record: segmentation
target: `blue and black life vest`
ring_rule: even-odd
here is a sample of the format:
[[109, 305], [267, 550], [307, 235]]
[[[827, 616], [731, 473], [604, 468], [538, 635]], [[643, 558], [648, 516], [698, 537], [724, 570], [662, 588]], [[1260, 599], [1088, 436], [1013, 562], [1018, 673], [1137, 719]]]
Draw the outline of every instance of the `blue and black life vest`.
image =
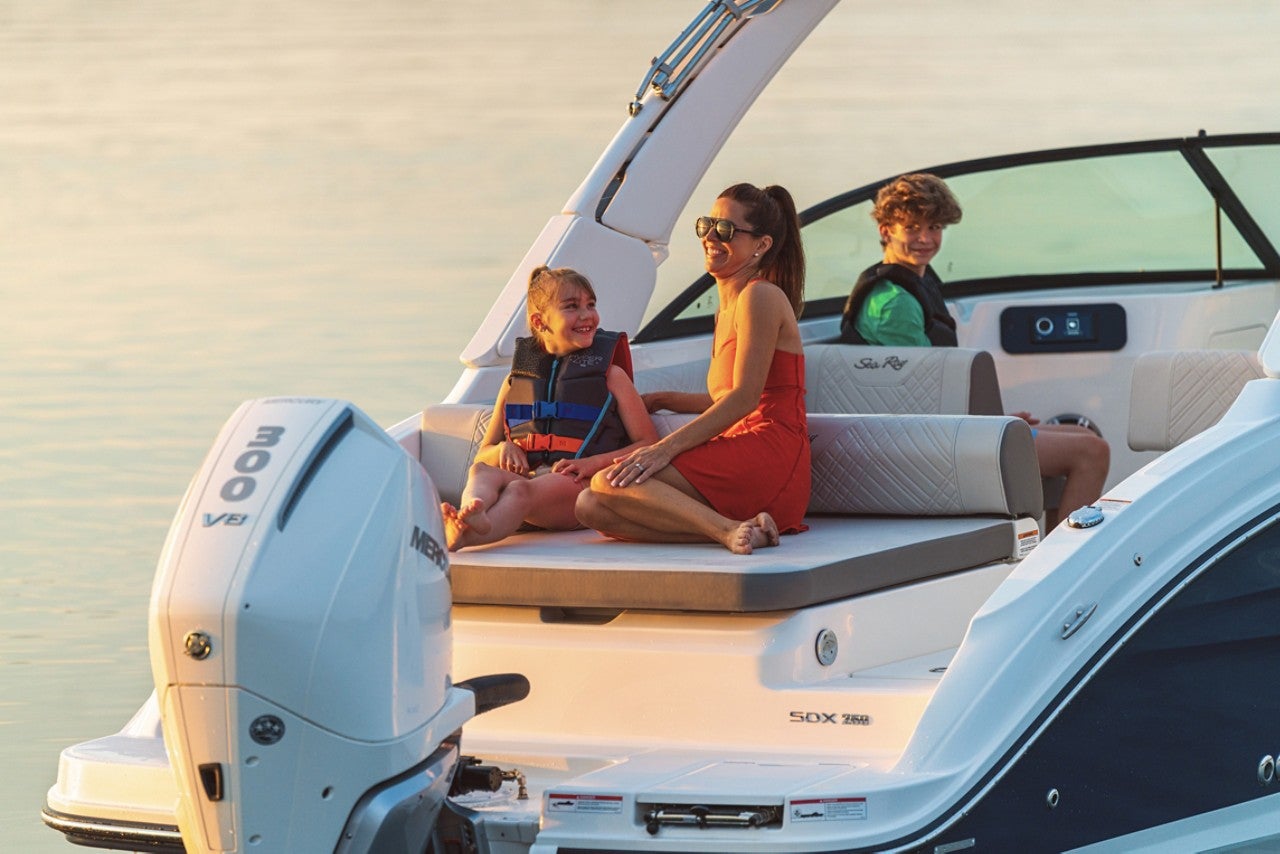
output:
[[607, 388], [607, 372], [611, 365], [618, 364], [631, 376], [630, 352], [625, 334], [597, 330], [591, 347], [557, 358], [546, 352], [535, 337], [517, 338], [504, 413], [506, 437], [525, 451], [531, 468], [553, 463], [561, 459], [578, 458], [623, 447], [631, 442], [625, 430], [614, 398]]
[[924, 315], [924, 332], [933, 346], [957, 346], [956, 322], [948, 310], [941, 294], [941, 281], [931, 266], [927, 266], [923, 278], [907, 267], [897, 264], [879, 263], [870, 267], [859, 276], [844, 307], [841, 323], [841, 342], [852, 344], [869, 344], [856, 330], [856, 322], [874, 285], [880, 281], [887, 280], [901, 287], [920, 304]]

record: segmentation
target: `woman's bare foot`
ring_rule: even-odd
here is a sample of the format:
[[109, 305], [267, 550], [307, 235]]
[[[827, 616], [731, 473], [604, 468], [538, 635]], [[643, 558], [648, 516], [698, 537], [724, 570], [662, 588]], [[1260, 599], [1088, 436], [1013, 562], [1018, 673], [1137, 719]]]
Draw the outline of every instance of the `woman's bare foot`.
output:
[[780, 541], [780, 535], [776, 523], [768, 512], [760, 512], [751, 522], [765, 533], [766, 541], [765, 545], [770, 546], [777, 546]]
[[773, 520], [766, 514], [760, 514], [756, 518], [741, 523], [729, 533], [722, 542], [732, 552], [736, 554], [749, 555], [753, 553], [754, 549], [777, 545], [777, 537], [776, 524], [773, 528], [773, 540], [770, 541], [768, 530], [760, 524], [760, 516], [765, 517], [772, 526]]
[[442, 502], [441, 511], [445, 528], [447, 550], [451, 551], [483, 542], [483, 538], [491, 531], [491, 523], [485, 511], [483, 501], [475, 499], [460, 510], [447, 502]]

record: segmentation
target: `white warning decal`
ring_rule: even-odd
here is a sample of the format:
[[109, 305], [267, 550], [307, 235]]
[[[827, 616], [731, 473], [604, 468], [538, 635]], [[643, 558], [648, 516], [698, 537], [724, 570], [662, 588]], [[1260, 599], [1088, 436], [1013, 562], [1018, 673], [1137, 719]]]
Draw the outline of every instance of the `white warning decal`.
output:
[[609, 813], [621, 813], [623, 797], [620, 795], [577, 794], [552, 793], [547, 796], [548, 800], [548, 812]]
[[839, 821], [866, 820], [867, 816], [867, 799], [863, 797], [835, 797], [829, 798], [798, 799], [790, 802], [790, 818], [792, 822]]

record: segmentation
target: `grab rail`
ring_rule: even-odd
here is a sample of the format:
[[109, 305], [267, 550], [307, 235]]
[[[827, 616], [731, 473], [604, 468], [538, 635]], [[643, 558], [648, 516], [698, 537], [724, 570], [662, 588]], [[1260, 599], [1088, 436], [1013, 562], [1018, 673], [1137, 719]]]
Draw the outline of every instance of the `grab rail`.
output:
[[701, 65], [709, 52], [730, 24], [771, 11], [783, 0], [712, 0], [676, 38], [666, 50], [652, 61], [649, 71], [641, 82], [628, 109], [630, 115], [635, 116], [642, 108], [641, 100], [646, 91], [651, 89], [664, 100], [669, 100]]

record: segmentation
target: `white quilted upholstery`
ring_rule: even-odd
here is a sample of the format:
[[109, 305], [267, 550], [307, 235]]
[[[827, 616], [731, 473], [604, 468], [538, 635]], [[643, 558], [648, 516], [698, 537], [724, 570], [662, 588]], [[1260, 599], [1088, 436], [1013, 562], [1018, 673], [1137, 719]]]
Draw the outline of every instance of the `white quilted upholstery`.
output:
[[1002, 416], [857, 416], [810, 415], [813, 462], [813, 482], [809, 511], [815, 513], [928, 516], [967, 515], [1038, 516], [1042, 510], [1038, 469], [1029, 427], [1019, 419]]
[[[809, 417], [813, 462], [813, 488], [809, 511], [815, 513], [946, 516], [951, 515], [1040, 515], [1038, 471], [1029, 430], [1023, 420], [1001, 416], [855, 415], [816, 414]], [[427, 407], [422, 414], [422, 459], [443, 500], [458, 503], [468, 471], [491, 417], [492, 407], [463, 404], [438, 404]], [[661, 413], [653, 417], [662, 436], [693, 419], [692, 415]]]
[[968, 375], [966, 353], [949, 348], [910, 348], [856, 347], [844, 345], [812, 345], [806, 349], [806, 369], [807, 407], [810, 412], [959, 414], [968, 411]]
[[709, 358], [675, 366], [637, 371], [634, 384], [641, 393], [660, 391], [670, 391], [700, 393], [707, 393], [707, 378], [710, 362]]
[[[812, 413], [914, 414], [1003, 414], [994, 368], [989, 356], [981, 351], [962, 348], [877, 347], [836, 344], [810, 344], [805, 347], [806, 377], [806, 409]], [[709, 358], [687, 364], [638, 372], [635, 383], [642, 393], [663, 390], [705, 393]]]
[[1135, 362], [1132, 380], [1128, 443], [1132, 450], [1169, 450], [1216, 423], [1234, 401], [1245, 384], [1264, 375], [1257, 353], [1249, 351], [1204, 350], [1150, 352], [1142, 355]]
[[468, 470], [483, 439], [493, 412], [492, 405], [460, 404], [433, 404], [424, 409], [420, 422], [421, 438], [421, 461], [431, 477], [442, 500], [457, 504], [465, 486]]

